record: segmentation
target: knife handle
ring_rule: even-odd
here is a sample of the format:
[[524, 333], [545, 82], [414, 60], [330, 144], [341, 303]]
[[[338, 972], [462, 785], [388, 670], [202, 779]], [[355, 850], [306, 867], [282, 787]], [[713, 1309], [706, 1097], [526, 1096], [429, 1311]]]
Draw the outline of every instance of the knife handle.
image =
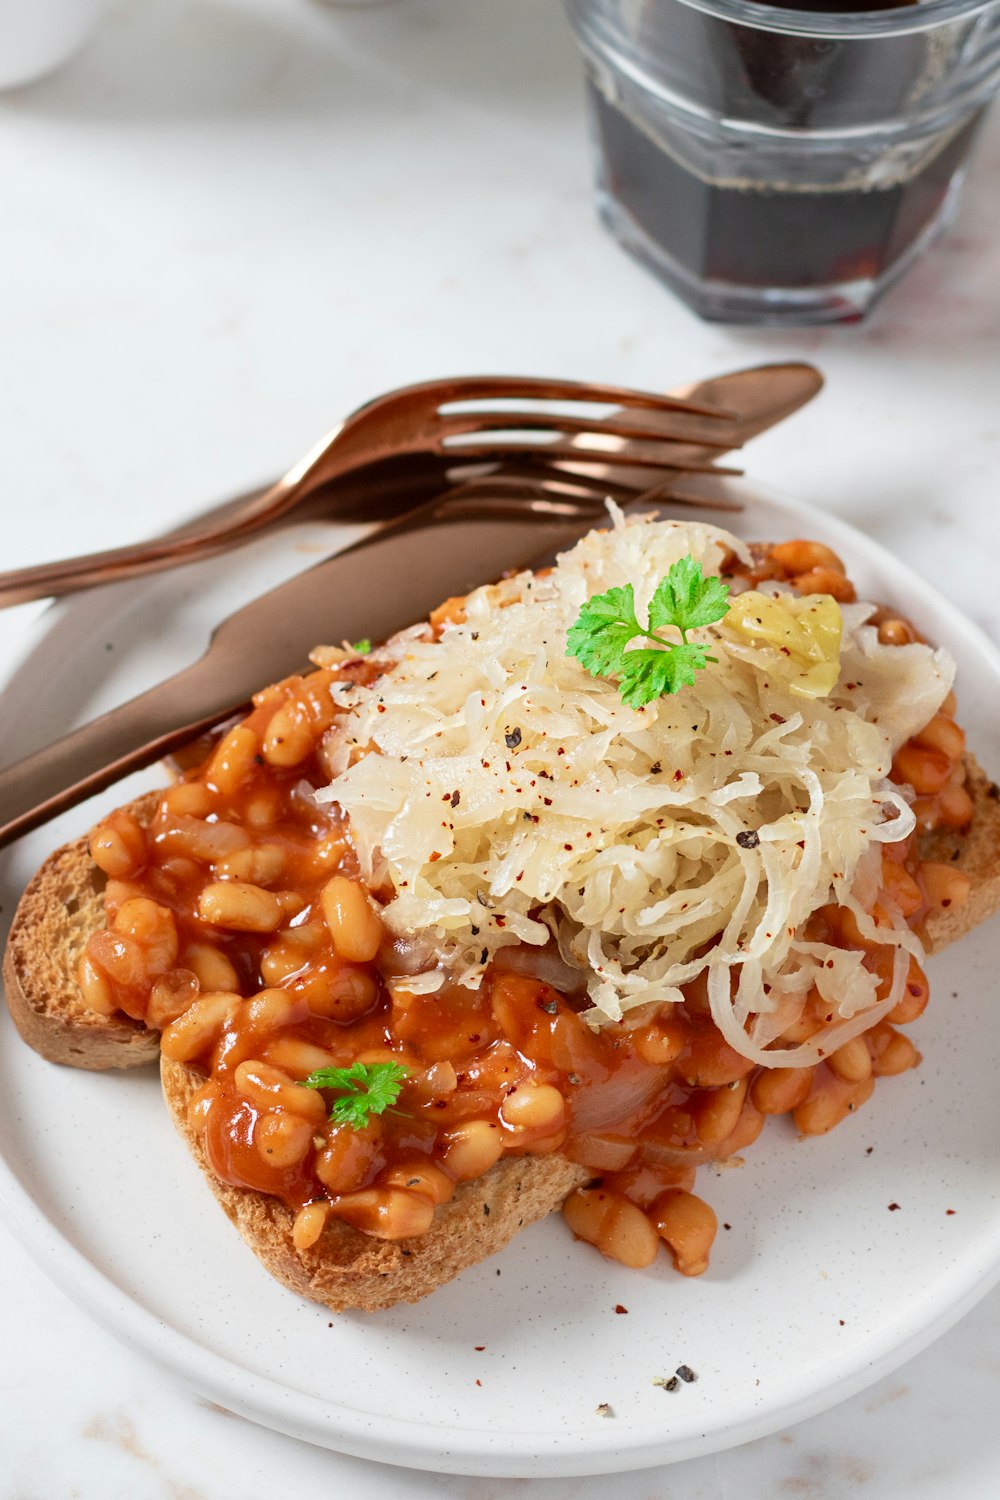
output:
[[[233, 716], [250, 710], [247, 702], [211, 702], [218, 693], [218, 676], [213, 674], [211, 686], [205, 671], [206, 657], [126, 703], [106, 713], [0, 772], [0, 848], [137, 770], [145, 768]], [[199, 704], [198, 713], [192, 718], [192, 705]]]

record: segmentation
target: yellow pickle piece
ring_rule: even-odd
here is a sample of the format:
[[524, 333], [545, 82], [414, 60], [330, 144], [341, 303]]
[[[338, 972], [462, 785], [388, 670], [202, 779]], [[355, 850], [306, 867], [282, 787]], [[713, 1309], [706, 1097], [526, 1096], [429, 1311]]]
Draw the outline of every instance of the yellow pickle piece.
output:
[[839, 679], [842, 630], [842, 615], [837, 601], [828, 594], [797, 596], [789, 594], [773, 596], [752, 590], [731, 599], [729, 610], [719, 627], [751, 647], [762, 646], [773, 661], [775, 670], [787, 680], [791, 691], [803, 697], [818, 698], [831, 692]]

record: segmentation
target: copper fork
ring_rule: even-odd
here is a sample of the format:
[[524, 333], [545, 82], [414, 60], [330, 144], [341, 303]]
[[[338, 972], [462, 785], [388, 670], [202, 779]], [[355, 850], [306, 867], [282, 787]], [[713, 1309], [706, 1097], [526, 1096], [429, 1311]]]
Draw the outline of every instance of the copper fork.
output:
[[[207, 525], [155, 541], [0, 574], [0, 607], [171, 567], [237, 546], [304, 503], [335, 479], [384, 461], [410, 455], [433, 455], [459, 462], [479, 463], [526, 456], [547, 466], [569, 457], [575, 464], [606, 461], [616, 440], [628, 439], [627, 448], [617, 444], [614, 464], [642, 466], [677, 472], [734, 472], [713, 465], [711, 454], [736, 447], [724, 426], [734, 415], [711, 404], [610, 385], [526, 377], [464, 377], [432, 381], [399, 389], [365, 404], [335, 428], [278, 482]], [[568, 413], [554, 408], [568, 404], [617, 408], [609, 412]], [[533, 403], [532, 407], [497, 409], [496, 402]]]

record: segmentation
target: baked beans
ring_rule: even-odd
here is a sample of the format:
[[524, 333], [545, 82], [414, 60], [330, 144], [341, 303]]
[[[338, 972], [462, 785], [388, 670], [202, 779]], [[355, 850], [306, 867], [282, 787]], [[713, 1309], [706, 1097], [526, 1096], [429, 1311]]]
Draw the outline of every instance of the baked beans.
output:
[[[823, 1135], [864, 1104], [878, 1078], [903, 1073], [921, 1059], [901, 1027], [915, 1021], [928, 1002], [928, 984], [916, 959], [891, 1015], [814, 1066], [758, 1068], [723, 1040], [712, 1020], [704, 974], [685, 988], [681, 1004], [656, 1006], [595, 1034], [581, 1020], [577, 1002], [533, 977], [496, 966], [477, 991], [446, 983], [431, 996], [416, 992], [395, 971], [378, 898], [361, 880], [348, 831], [335, 804], [317, 805], [307, 791], [330, 780], [321, 740], [336, 715], [336, 685], [375, 679], [378, 665], [332, 650], [319, 671], [265, 689], [246, 720], [226, 731], [205, 762], [164, 793], [147, 829], [127, 809], [109, 815], [91, 835], [91, 854], [106, 877], [107, 926], [89, 940], [77, 967], [81, 997], [98, 1014], [121, 1011], [160, 1030], [163, 1053], [207, 1074], [189, 1109], [214, 1171], [227, 1182], [276, 1195], [294, 1210], [293, 1243], [300, 1253], [314, 1248], [333, 1219], [380, 1238], [404, 1239], [427, 1232], [437, 1207], [503, 1160], [560, 1150], [595, 1173], [595, 1182], [570, 1194], [564, 1212], [572, 1233], [628, 1266], [647, 1266], [663, 1245], [682, 1275], [704, 1272], [718, 1224], [711, 1208], [691, 1191], [698, 1163], [732, 1156], [756, 1140], [769, 1116], [787, 1115], [801, 1135]], [[833, 905], [814, 915], [825, 939], [859, 954], [885, 995], [891, 977], [891, 952], [879, 938], [893, 911], [913, 924], [968, 898], [970, 882], [954, 865], [923, 861], [915, 835], [883, 850], [880, 891], [870, 910], [871, 927]], [[965, 745], [952, 696], [895, 757], [892, 775], [913, 787], [919, 829], [966, 827], [972, 812], [963, 763]], [[406, 1069], [398, 1104], [356, 1126], [338, 1118], [330, 1089], [303, 1086], [315, 1072], [388, 1062]], [[757, 552], [746, 580], [786, 579], [801, 591], [855, 597], [840, 558], [819, 542], [794, 540]], [[829, 1002], [813, 991], [775, 1045], [804, 1042], [829, 1021]], [[882, 610], [874, 619], [882, 642], [903, 645], [920, 637], [908, 621]], [[457, 599], [434, 613], [438, 626], [463, 616]], [[621, 1103], [608, 1116], [603, 1102], [616, 1090]]]

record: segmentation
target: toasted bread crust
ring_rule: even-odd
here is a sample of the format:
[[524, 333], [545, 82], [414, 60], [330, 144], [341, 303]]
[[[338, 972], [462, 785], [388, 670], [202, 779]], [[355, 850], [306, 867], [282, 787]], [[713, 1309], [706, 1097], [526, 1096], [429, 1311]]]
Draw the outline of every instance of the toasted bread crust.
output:
[[431, 1228], [423, 1235], [398, 1241], [377, 1240], [332, 1217], [315, 1247], [297, 1251], [292, 1242], [293, 1213], [280, 1199], [220, 1182], [207, 1161], [200, 1131], [189, 1123], [188, 1104], [205, 1079], [185, 1065], [161, 1057], [161, 1081], [173, 1120], [227, 1216], [272, 1275], [287, 1287], [336, 1311], [383, 1309], [402, 1301], [414, 1303], [470, 1266], [503, 1248], [524, 1227], [560, 1207], [569, 1191], [593, 1178], [593, 1172], [557, 1154], [506, 1158], [479, 1179], [459, 1184], [451, 1201], [437, 1208]]
[[[558, 1208], [571, 1190], [589, 1180], [593, 1173], [557, 1154], [504, 1159], [480, 1179], [460, 1184], [452, 1200], [438, 1209], [431, 1229], [423, 1236], [395, 1242], [374, 1239], [331, 1217], [317, 1245], [298, 1252], [292, 1242], [293, 1213], [279, 1199], [221, 1182], [209, 1166], [199, 1131], [188, 1122], [188, 1103], [203, 1080], [193, 1069], [161, 1057], [162, 1087], [175, 1124], [228, 1217], [273, 1276], [289, 1288], [338, 1312], [351, 1308], [371, 1311], [417, 1300], [506, 1245], [521, 1228]], [[90, 859], [86, 838], [51, 855], [28, 887], [14, 919], [4, 965], [8, 1004], [22, 1037], [46, 1059], [85, 1068], [129, 1067], [150, 1062], [158, 1053], [158, 1034], [126, 1018], [99, 1016], [84, 1005], [76, 988], [76, 964], [87, 936], [104, 924], [103, 880]], [[921, 839], [923, 857], [950, 863], [969, 876], [972, 886], [968, 900], [959, 908], [935, 911], [926, 923], [927, 950], [938, 953], [1000, 907], [1000, 791], [970, 756], [966, 784], [976, 810], [968, 833], [938, 832]], [[140, 818], [150, 817], [156, 797], [148, 797], [131, 806]]]
[[971, 879], [971, 889], [965, 902], [957, 908], [939, 908], [930, 914], [925, 924], [926, 945], [929, 953], [937, 953], [977, 926], [1000, 908], [1000, 790], [973, 758], [966, 756], [966, 787], [975, 809], [970, 828], [962, 833], [944, 829], [921, 838], [920, 851], [923, 858], [952, 864]]
[[[159, 1033], [123, 1015], [104, 1016], [91, 1009], [81, 997], [75, 974], [87, 938], [105, 925], [104, 891], [107, 877], [92, 863], [88, 835], [54, 852], [36, 872], [17, 907], [4, 956], [3, 976], [8, 1006], [21, 1036], [33, 1049], [49, 1061], [93, 1071], [149, 1065], [159, 1053]], [[142, 822], [148, 821], [158, 801], [158, 794], [149, 794], [130, 805], [130, 809]]]

